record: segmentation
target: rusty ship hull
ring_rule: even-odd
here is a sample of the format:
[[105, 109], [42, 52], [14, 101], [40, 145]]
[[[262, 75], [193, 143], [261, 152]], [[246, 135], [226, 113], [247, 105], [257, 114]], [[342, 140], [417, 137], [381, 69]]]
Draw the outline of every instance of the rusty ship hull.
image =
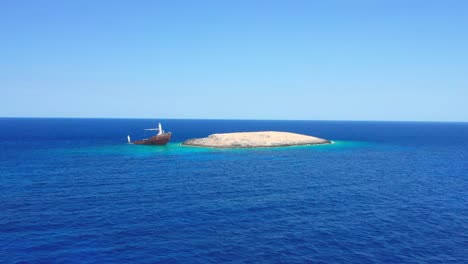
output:
[[146, 139], [138, 140], [134, 141], [133, 144], [142, 145], [165, 145], [170, 141], [171, 137], [171, 132], [170, 132], [154, 136]]

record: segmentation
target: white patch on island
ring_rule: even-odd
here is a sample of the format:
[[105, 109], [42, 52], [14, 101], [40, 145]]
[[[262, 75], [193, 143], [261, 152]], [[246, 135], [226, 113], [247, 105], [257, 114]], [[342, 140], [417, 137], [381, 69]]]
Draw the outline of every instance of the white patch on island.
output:
[[219, 148], [245, 148], [268, 147], [294, 146], [303, 145], [329, 144], [333, 142], [328, 140], [316, 137], [306, 135], [287, 132], [267, 131], [263, 131], [259, 132], [243, 132], [231, 133], [213, 134], [205, 138], [200, 138], [190, 139], [182, 143], [182, 145], [197, 146]]

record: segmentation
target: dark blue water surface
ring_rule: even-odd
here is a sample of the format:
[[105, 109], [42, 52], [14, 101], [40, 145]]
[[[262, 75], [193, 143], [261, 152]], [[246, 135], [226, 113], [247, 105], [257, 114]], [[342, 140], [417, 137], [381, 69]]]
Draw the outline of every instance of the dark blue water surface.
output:
[[[156, 126], [156, 120], [120, 119], [23, 119], [2, 118], [0, 122], [0, 263], [13, 263], [279, 263], [468, 263], [468, 123], [354, 122], [179, 120], [162, 120], [166, 130], [174, 132], [171, 144], [160, 148], [125, 144], [128, 133], [135, 139], [144, 137], [143, 128]], [[221, 150], [179, 146], [178, 142], [194, 137], [203, 137], [213, 132], [274, 130], [304, 133], [334, 140], [336, 144], [324, 146], [290, 147], [273, 149]]]

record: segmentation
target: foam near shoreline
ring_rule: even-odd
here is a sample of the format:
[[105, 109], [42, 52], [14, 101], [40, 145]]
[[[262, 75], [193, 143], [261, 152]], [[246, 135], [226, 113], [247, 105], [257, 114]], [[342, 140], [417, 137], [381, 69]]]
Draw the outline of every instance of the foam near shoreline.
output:
[[213, 134], [204, 138], [198, 138], [186, 140], [182, 145], [218, 148], [247, 148], [270, 147], [298, 146], [303, 145], [307, 145], [328, 144], [333, 143], [329, 140], [320, 138], [296, 133], [272, 131], [262, 131], [258, 132], [245, 132], [227, 133]]

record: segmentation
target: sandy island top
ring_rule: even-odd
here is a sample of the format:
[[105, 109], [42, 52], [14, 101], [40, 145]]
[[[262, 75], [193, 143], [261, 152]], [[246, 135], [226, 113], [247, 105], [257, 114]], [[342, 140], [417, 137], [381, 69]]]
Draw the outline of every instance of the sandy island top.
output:
[[306, 135], [286, 132], [266, 131], [259, 132], [245, 132], [231, 133], [213, 134], [205, 138], [200, 138], [190, 139], [182, 143], [182, 145], [197, 146], [219, 148], [244, 148], [267, 147], [293, 146], [302, 145], [329, 144], [331, 141], [324, 139]]

